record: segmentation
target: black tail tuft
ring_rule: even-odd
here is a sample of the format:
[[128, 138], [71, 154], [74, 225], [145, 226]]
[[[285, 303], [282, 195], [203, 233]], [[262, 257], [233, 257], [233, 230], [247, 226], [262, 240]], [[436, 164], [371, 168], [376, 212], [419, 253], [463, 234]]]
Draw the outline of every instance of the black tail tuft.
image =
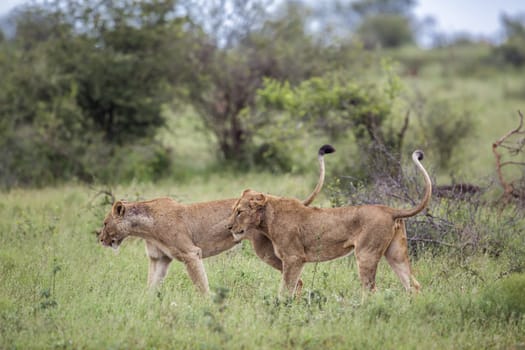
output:
[[334, 153], [335, 152], [335, 148], [332, 146], [328, 144], [327, 144], [325, 145], [324, 145], [319, 149], [318, 154], [321, 156], [325, 155], [323, 154], [327, 154]]
[[414, 154], [418, 157], [416, 158], [420, 161], [423, 160], [424, 156], [424, 155], [423, 151], [419, 150], [415, 150], [417, 151], [414, 151]]

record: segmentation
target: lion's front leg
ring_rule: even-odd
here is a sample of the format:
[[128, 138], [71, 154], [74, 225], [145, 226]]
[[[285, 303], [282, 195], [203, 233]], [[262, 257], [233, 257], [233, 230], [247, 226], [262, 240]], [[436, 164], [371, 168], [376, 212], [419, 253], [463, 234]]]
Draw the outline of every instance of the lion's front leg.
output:
[[[277, 270], [282, 273], [283, 271], [283, 262], [276, 254], [272, 241], [268, 238], [262, 234], [255, 231], [250, 239], [257, 256], [266, 263]], [[297, 285], [296, 291], [296, 295], [300, 295], [303, 285], [303, 281], [299, 278]]]
[[287, 257], [283, 261], [283, 270], [282, 281], [280, 291], [280, 295], [286, 294], [289, 296], [299, 296], [300, 292], [302, 288], [302, 280], [299, 284], [301, 274], [304, 266], [304, 260], [298, 257], [291, 256], [293, 257]]
[[274, 247], [270, 239], [260, 233], [253, 233], [252, 237], [250, 240], [255, 251], [257, 256], [266, 263], [275, 269], [281, 272], [283, 271], [283, 264], [280, 258], [275, 254]]
[[170, 263], [171, 263], [172, 259], [167, 256], [151, 242], [146, 241], [146, 251], [149, 258], [149, 265], [147, 285], [150, 288], [158, 286], [163, 280], [167, 273], [168, 268]]
[[172, 260], [167, 257], [163, 257], [159, 259], [154, 259], [150, 258], [148, 276], [148, 287], [150, 288], [158, 286], [164, 279], [167, 273], [168, 267]]

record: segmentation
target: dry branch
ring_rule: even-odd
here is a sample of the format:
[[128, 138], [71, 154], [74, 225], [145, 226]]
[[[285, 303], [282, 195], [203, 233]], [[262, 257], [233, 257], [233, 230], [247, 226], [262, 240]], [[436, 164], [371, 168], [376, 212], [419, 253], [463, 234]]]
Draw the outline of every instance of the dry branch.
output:
[[116, 199], [114, 195], [110, 189], [105, 189], [107, 190], [101, 189], [103, 190], [98, 190], [93, 187], [90, 187], [97, 192], [93, 197], [90, 202], [90, 203], [94, 201], [98, 196], [103, 195], [105, 196], [105, 203], [103, 204], [109, 204], [113, 205], [115, 203]]
[[508, 165], [518, 165], [525, 166], [525, 162], [508, 161], [504, 162], [501, 161], [502, 156], [498, 149], [500, 147], [508, 150], [511, 155], [516, 155], [522, 153], [525, 146], [525, 138], [521, 139], [514, 143], [509, 143], [508, 139], [514, 135], [525, 135], [525, 130], [522, 130], [523, 124], [523, 115], [520, 110], [518, 112], [520, 119], [518, 127], [508, 132], [492, 144], [492, 150], [496, 160], [496, 169], [499, 181], [504, 191], [502, 198], [504, 201], [508, 201], [511, 197], [517, 197], [521, 196], [515, 188], [513, 182], [506, 181], [503, 175], [502, 168]]

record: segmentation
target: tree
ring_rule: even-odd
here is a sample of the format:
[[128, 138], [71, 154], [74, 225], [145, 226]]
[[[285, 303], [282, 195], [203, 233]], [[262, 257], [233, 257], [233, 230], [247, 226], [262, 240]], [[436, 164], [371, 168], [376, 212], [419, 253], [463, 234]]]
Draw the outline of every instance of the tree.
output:
[[[254, 131], [260, 124], [261, 120], [255, 120], [249, 113], [245, 113], [254, 103], [257, 90], [262, 87], [263, 79], [269, 77], [279, 80], [299, 81], [321, 71], [325, 65], [322, 61], [321, 48], [312, 37], [305, 32], [305, 8], [296, 4], [287, 4], [277, 18], [272, 19], [264, 10], [265, 1], [233, 1], [227, 14], [216, 9], [211, 5], [211, 28], [223, 28], [214, 34], [210, 33], [201, 36], [198, 50], [192, 58], [194, 77], [189, 85], [187, 98], [208, 127], [216, 137], [221, 155], [224, 159], [240, 162], [249, 162], [253, 150], [253, 139]], [[228, 32], [228, 24], [237, 23]], [[218, 8], [223, 1], [213, 2]]]
[[361, 22], [356, 31], [357, 34], [367, 48], [374, 48], [378, 46], [387, 48], [398, 47], [405, 44], [409, 44], [414, 42], [414, 35], [412, 13], [412, 9], [415, 4], [415, 0], [363, 0], [352, 3], [352, 7], [357, 14], [361, 17]]
[[[185, 17], [178, 15], [175, 1], [142, 1], [124, 0], [108, 2], [94, 1], [55, 0], [23, 7], [14, 14], [17, 30], [14, 39], [5, 44], [1, 59], [5, 59], [0, 91], [0, 118], [3, 122], [0, 145], [5, 156], [0, 162], [0, 173], [8, 186], [14, 184], [44, 184], [59, 179], [79, 178], [90, 181], [95, 174], [115, 175], [115, 171], [108, 171], [110, 160], [122, 158], [118, 155], [148, 140], [150, 151], [144, 151], [144, 167], [151, 161], [166, 165], [161, 149], [152, 140], [157, 128], [163, 125], [162, 106], [173, 98], [170, 87], [184, 79], [186, 72], [185, 57], [188, 31], [194, 30]], [[114, 166], [133, 164], [128, 156], [128, 161]]]
[[375, 16], [375, 15], [390, 14], [402, 16], [406, 17], [410, 17], [413, 8], [416, 4], [416, 0], [360, 0], [351, 3], [351, 5], [354, 11], [362, 17]]
[[517, 67], [525, 66], [525, 16], [524, 14], [513, 17], [503, 14], [501, 20], [507, 40], [494, 50], [494, 56], [499, 60]]
[[59, 72], [70, 79], [75, 86], [76, 100], [84, 115], [97, 129], [102, 131], [107, 142], [119, 144], [132, 141], [136, 138], [151, 137], [164, 122], [161, 112], [162, 105], [173, 98], [169, 86], [180, 79], [186, 69], [182, 53], [185, 43], [183, 26], [187, 23], [183, 18], [176, 16], [176, 1], [142, 1], [125, 0], [108, 2], [90, 1], [80, 3], [70, 0], [59, 0], [54, 3], [51, 13], [56, 14], [70, 30], [60, 32], [53, 48], [49, 53], [50, 60]]
[[393, 14], [382, 14], [368, 17], [360, 24], [356, 31], [359, 37], [362, 41], [365, 47], [371, 49], [378, 47], [387, 48], [393, 48], [412, 43], [414, 42], [414, 34], [409, 20], [405, 17]]

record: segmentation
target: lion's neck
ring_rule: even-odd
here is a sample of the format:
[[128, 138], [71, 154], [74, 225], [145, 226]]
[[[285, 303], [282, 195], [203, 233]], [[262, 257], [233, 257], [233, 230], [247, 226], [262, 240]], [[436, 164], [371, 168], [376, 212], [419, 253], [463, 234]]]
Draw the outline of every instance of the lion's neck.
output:
[[279, 207], [279, 202], [275, 203], [272, 201], [268, 201], [264, 212], [261, 218], [258, 228], [261, 231], [269, 238], [272, 239], [272, 237], [275, 233], [271, 231], [272, 223], [277, 220], [281, 211]]
[[134, 236], [145, 239], [151, 239], [155, 238], [154, 221], [150, 216], [137, 215], [130, 218], [129, 228], [129, 235]]
[[291, 221], [289, 220], [295, 221], [299, 224], [301, 223], [300, 219], [295, 216], [302, 211], [305, 207], [302, 203], [297, 200], [289, 198], [280, 198], [276, 200], [269, 200], [266, 205], [266, 209], [260, 223], [260, 230], [264, 232], [267, 237], [271, 239], [275, 238], [282, 233], [280, 229], [273, 230], [274, 227], [279, 228], [283, 225]]

